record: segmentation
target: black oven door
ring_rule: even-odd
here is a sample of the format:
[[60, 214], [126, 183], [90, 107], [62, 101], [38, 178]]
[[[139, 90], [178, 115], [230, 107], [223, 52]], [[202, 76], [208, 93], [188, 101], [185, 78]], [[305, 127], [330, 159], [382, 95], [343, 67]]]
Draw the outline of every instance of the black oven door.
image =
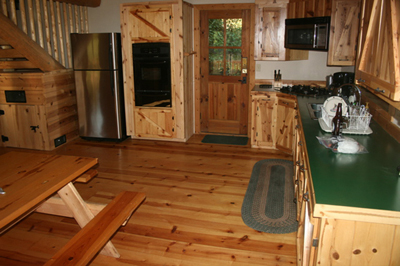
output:
[[136, 106], [159, 107], [171, 107], [171, 74], [170, 59], [162, 58], [150, 58], [134, 58], [134, 76], [135, 104]]

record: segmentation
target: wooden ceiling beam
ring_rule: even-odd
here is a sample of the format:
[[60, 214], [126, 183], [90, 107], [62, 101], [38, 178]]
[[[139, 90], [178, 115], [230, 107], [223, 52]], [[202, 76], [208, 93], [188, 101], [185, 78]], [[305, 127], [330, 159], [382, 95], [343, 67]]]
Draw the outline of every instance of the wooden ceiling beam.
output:
[[57, 2], [64, 2], [68, 4], [71, 4], [80, 6], [95, 7], [99, 7], [101, 3], [101, 0], [57, 0]]

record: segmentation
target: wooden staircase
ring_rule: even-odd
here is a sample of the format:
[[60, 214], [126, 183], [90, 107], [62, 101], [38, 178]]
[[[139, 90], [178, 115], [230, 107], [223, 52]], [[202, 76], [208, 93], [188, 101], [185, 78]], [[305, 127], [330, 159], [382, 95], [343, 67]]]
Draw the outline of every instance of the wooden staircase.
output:
[[0, 146], [45, 150], [51, 150], [78, 137], [78, 122], [75, 86], [70, 44], [70, 32], [88, 33], [87, 7], [96, 7], [100, 5], [101, 0], [61, 0], [57, 1], [49, 0], [28, 0], [25, 8], [25, 1], [7, 0], [0, 0], [0, 134]]
[[0, 67], [3, 71], [12, 70], [11, 72], [15, 72], [17, 70], [38, 70], [44, 72], [50, 72], [65, 69], [65, 67], [58, 62], [50, 55], [38, 44], [30, 38], [12, 22], [12, 21], [2, 14], [0, 14], [0, 22], [2, 29], [0, 32], [0, 44], [3, 48], [0, 51], [0, 58], [3, 59], [0, 63]]

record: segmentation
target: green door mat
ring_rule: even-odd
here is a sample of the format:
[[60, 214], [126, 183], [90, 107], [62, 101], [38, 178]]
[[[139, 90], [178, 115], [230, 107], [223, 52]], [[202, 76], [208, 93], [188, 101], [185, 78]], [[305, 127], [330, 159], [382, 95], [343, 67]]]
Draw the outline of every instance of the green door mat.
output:
[[247, 145], [248, 141], [248, 137], [229, 136], [217, 135], [207, 135], [203, 138], [202, 143], [218, 144], [235, 145]]
[[278, 159], [268, 159], [257, 162], [254, 166], [242, 206], [242, 218], [245, 224], [254, 229], [259, 231], [277, 234], [283, 234], [297, 231], [298, 225], [296, 218], [297, 210], [296, 205], [293, 201], [294, 197], [293, 172], [293, 164], [291, 161]]

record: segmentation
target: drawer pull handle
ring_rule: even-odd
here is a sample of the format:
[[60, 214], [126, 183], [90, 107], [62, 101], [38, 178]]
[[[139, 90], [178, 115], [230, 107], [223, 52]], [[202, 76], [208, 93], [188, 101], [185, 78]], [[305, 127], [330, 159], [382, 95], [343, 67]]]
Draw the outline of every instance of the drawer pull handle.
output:
[[303, 196], [303, 200], [308, 202], [309, 201], [308, 192], [306, 192]]
[[376, 92], [385, 93], [385, 90], [383, 90], [378, 87], [378, 88], [375, 89]]
[[300, 146], [304, 145], [303, 144], [302, 141], [299, 141], [298, 144]]

